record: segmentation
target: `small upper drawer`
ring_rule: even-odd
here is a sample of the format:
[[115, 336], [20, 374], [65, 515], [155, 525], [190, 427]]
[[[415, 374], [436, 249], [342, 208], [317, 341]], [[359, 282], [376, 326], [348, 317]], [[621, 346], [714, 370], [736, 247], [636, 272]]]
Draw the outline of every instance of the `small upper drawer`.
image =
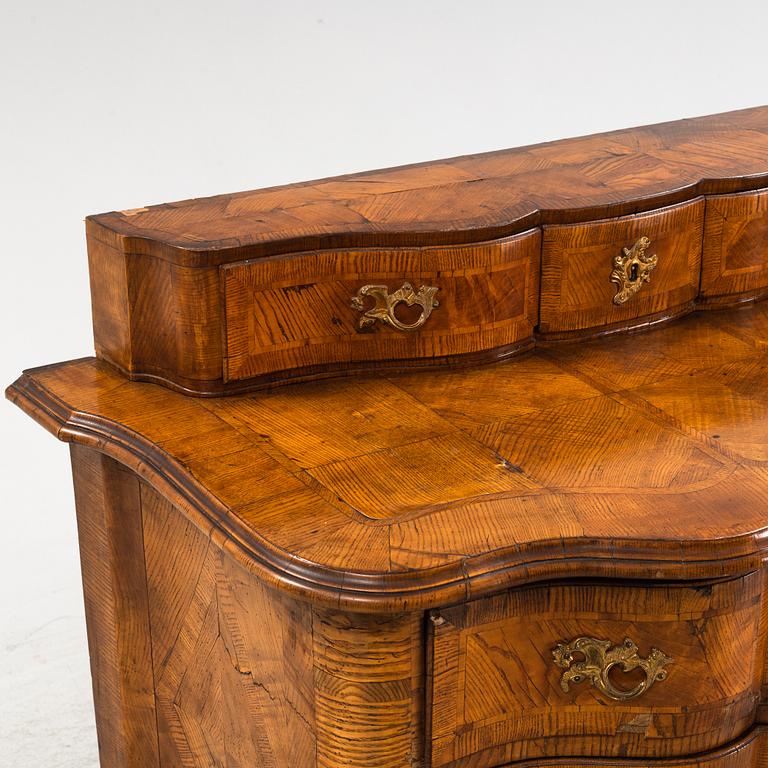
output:
[[704, 215], [704, 198], [698, 198], [692, 201], [646, 213], [580, 224], [545, 227], [543, 236], [540, 329], [543, 337], [560, 338], [630, 327], [689, 311], [698, 292]]
[[723, 744], [741, 734], [754, 720], [759, 699], [764, 651], [761, 626], [762, 574], [754, 573], [731, 581], [699, 586], [657, 586], [590, 584], [561, 584], [520, 589], [434, 613], [431, 653], [431, 763], [436, 768], [470, 757], [473, 768], [483, 768], [521, 759], [565, 756], [660, 757], [697, 753]]
[[495, 350], [498, 355], [531, 344], [538, 311], [540, 231], [535, 230], [511, 237], [483, 243], [451, 247], [340, 250], [324, 251], [229, 264], [221, 267], [225, 328], [225, 381], [241, 380], [278, 371], [296, 370], [311, 373], [360, 367], [364, 364], [392, 365], [405, 360], [430, 362], [455, 356]]
[[707, 197], [702, 267], [701, 294], [703, 303], [714, 305], [728, 305], [759, 297], [768, 292], [768, 189], [762, 191]]

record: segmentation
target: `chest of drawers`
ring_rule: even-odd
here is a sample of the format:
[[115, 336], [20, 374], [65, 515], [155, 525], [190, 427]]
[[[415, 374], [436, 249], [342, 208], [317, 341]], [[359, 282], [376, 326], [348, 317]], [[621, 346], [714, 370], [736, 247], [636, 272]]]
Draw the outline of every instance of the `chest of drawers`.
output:
[[765, 763], [767, 752], [768, 543], [768, 276], [768, 108], [757, 109], [422, 165], [91, 217], [87, 224], [97, 356], [26, 371], [6, 394], [71, 449], [100, 752], [104, 768], [253, 768], [492, 768], [517, 764], [741, 768]]

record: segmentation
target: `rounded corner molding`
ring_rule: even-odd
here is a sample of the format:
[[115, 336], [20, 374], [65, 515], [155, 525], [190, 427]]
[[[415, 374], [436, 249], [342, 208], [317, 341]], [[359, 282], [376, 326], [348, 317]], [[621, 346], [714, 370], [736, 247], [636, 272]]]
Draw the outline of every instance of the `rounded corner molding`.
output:
[[[96, 371], [114, 381], [120, 374], [108, 365], [91, 357], [27, 371], [6, 391], [6, 397], [60, 440], [93, 449], [128, 467], [204, 530], [215, 531], [217, 543], [269, 584], [303, 599], [356, 611], [391, 612], [394, 606], [399, 610], [429, 610], [460, 601], [468, 594], [477, 599], [545, 579], [572, 577], [575, 561], [585, 578], [603, 574], [607, 558], [613, 567], [620, 566], [627, 579], [648, 579], [648, 562], [654, 562], [655, 578], [681, 580], [726, 579], [757, 570], [768, 552], [768, 528], [725, 537], [706, 537], [693, 542], [682, 559], [676, 541], [673, 553], [642, 537], [627, 539], [622, 552], [615, 549], [612, 537], [587, 540], [581, 537], [531, 542], [526, 546], [517, 545], [473, 558], [470, 570], [459, 560], [406, 573], [342, 570], [321, 561], [309, 561], [282, 550], [244, 522], [174, 455], [154, 441], [152, 436], [135, 430], [79, 398], [71, 399], [72, 391], [57, 386], [51, 375], [61, 368], [73, 377], [77, 366], [86, 368], [84, 381], [93, 381]], [[567, 541], [569, 556], [563, 558], [563, 541]]]

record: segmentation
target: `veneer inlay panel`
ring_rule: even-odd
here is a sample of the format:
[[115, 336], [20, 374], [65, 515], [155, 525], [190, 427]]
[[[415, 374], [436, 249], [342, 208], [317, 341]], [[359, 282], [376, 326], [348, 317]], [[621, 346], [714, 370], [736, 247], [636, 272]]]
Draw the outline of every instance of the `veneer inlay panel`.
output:
[[71, 448], [101, 764], [106, 768], [430, 768], [554, 767], [753, 768], [767, 765], [768, 391], [768, 260], [768, 106], [738, 112], [321, 181], [94, 216], [87, 221], [96, 356], [25, 371], [6, 396]]

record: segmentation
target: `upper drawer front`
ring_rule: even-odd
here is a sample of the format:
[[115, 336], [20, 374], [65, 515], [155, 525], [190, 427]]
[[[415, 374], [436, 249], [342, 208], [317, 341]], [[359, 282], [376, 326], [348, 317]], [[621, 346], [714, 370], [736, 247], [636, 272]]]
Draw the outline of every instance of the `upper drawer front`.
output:
[[[473, 768], [493, 766], [520, 759], [563, 756], [660, 757], [696, 753], [733, 740], [753, 722], [759, 697], [764, 647], [761, 605], [763, 575], [754, 573], [738, 580], [707, 586], [658, 586], [558, 585], [521, 589], [446, 610], [433, 618], [431, 698], [431, 735], [432, 765], [436, 768], [470, 757]], [[621, 659], [635, 669], [622, 670]], [[587, 660], [586, 670], [577, 666]]]
[[704, 303], [716, 305], [727, 305], [754, 298], [768, 292], [768, 189], [755, 192], [707, 197], [701, 287], [701, 295]]
[[702, 234], [704, 217], [704, 198], [642, 214], [573, 225], [545, 227], [543, 237], [540, 329], [544, 337], [556, 338], [633, 326], [690, 310], [699, 288]]
[[221, 266], [225, 317], [225, 380], [233, 381], [281, 371], [298, 370], [308, 373], [353, 368], [366, 363], [389, 365], [408, 360], [426, 361], [499, 349], [499, 354], [530, 343], [537, 320], [540, 232], [536, 230], [498, 241], [453, 247], [343, 250], [315, 252]]

